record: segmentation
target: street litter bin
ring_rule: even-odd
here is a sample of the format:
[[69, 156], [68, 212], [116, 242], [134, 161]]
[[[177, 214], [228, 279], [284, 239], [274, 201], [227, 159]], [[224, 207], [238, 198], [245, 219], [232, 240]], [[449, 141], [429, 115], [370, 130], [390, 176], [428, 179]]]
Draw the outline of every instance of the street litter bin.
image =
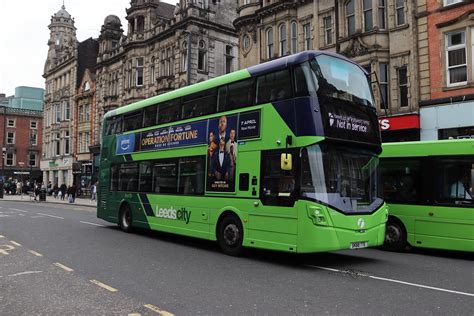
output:
[[46, 199], [47, 191], [44, 189], [40, 191], [39, 197], [39, 201], [46, 201]]

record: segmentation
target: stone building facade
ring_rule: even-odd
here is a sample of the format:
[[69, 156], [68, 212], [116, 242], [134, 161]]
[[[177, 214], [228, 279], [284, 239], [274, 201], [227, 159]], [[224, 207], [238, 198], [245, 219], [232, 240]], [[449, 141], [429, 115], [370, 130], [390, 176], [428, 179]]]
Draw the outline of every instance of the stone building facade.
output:
[[474, 2], [465, 0], [424, 0], [418, 1], [419, 11], [419, 36], [423, 41], [419, 47], [420, 65], [420, 115], [422, 131], [421, 140], [430, 140], [454, 138], [474, 138]]
[[[109, 110], [184, 86], [212, 78], [238, 69], [238, 37], [231, 22], [237, 17], [236, 5], [233, 1], [181, 0], [175, 6], [156, 0], [132, 0], [126, 11], [126, 20], [128, 24], [128, 32], [125, 36], [119, 17], [111, 15], [105, 18], [99, 38], [99, 54], [97, 60], [97, 81], [96, 85], [97, 115], [95, 119], [95, 129], [100, 131], [103, 115]], [[95, 133], [92, 145], [97, 147], [100, 140], [100, 133]]]
[[44, 104], [43, 154], [40, 165], [43, 172], [43, 181], [60, 185], [64, 183], [70, 186], [73, 182], [73, 165], [77, 159], [74, 149], [75, 136], [73, 137], [75, 123], [74, 121], [76, 89], [86, 68], [93, 69], [97, 56], [97, 42], [92, 39], [79, 43], [76, 37], [76, 30], [73, 19], [63, 5], [61, 9], [51, 17], [50, 30], [50, 37], [48, 41], [49, 48], [43, 75], [46, 85]]
[[[240, 54], [238, 67], [242, 68], [290, 54], [312, 49], [335, 51], [353, 59], [373, 74], [372, 79], [379, 79], [381, 90], [374, 84], [374, 91], [378, 106], [378, 112], [383, 122], [382, 135], [384, 141], [403, 140], [416, 140], [420, 138], [418, 107], [419, 97], [418, 80], [417, 19], [415, 2], [403, 0], [338, 0], [302, 1], [287, 0], [277, 1], [271, 0], [267, 1], [239, 0], [237, 11], [239, 16], [233, 23], [239, 35]], [[383, 98], [385, 102], [379, 102]]]

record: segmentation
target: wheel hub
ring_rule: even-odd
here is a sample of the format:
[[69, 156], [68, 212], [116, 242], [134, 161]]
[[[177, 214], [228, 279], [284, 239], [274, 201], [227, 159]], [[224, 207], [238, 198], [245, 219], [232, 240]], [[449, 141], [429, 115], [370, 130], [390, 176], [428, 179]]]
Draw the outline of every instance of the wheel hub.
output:
[[391, 244], [395, 243], [400, 240], [401, 236], [401, 232], [400, 231], [397, 227], [393, 226], [389, 226], [385, 229], [387, 229], [385, 240], [386, 243]]
[[224, 230], [224, 240], [227, 245], [231, 246], [235, 245], [240, 237], [240, 233], [238, 227], [234, 224], [230, 224], [226, 226]]

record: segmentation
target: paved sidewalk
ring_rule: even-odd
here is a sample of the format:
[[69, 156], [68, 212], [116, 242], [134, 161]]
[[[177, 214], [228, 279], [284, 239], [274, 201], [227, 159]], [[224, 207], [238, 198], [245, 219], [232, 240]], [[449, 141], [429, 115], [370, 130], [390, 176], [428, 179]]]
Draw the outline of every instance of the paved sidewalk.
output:
[[98, 202], [94, 201], [91, 202], [89, 198], [76, 198], [74, 203], [68, 203], [67, 198], [64, 200], [59, 199], [61, 198], [54, 198], [53, 196], [49, 196], [49, 194], [46, 198], [46, 201], [38, 202], [40, 201], [34, 201], [34, 198], [29, 196], [30, 195], [4, 195], [4, 199], [0, 199], [0, 203], [2, 200], [9, 201], [17, 201], [30, 202], [28, 201], [39, 203], [51, 203], [60, 204], [77, 205], [96, 208], [97, 207], [97, 203]]

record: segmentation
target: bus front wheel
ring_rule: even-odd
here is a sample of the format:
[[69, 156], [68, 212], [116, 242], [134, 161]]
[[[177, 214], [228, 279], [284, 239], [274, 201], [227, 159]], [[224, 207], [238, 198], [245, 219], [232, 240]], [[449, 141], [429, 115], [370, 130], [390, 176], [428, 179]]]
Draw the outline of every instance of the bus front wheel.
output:
[[220, 222], [218, 228], [218, 235], [217, 237], [219, 246], [224, 253], [228, 255], [235, 256], [242, 254], [243, 250], [242, 244], [243, 240], [243, 228], [241, 222], [237, 216], [233, 215], [226, 215]]
[[121, 230], [128, 233], [132, 231], [132, 213], [130, 207], [126, 204], [124, 204], [121, 208], [119, 218], [119, 226]]
[[402, 223], [397, 220], [389, 219], [386, 225], [386, 230], [384, 243], [383, 248], [390, 251], [403, 251], [407, 244], [407, 236], [405, 228]]

